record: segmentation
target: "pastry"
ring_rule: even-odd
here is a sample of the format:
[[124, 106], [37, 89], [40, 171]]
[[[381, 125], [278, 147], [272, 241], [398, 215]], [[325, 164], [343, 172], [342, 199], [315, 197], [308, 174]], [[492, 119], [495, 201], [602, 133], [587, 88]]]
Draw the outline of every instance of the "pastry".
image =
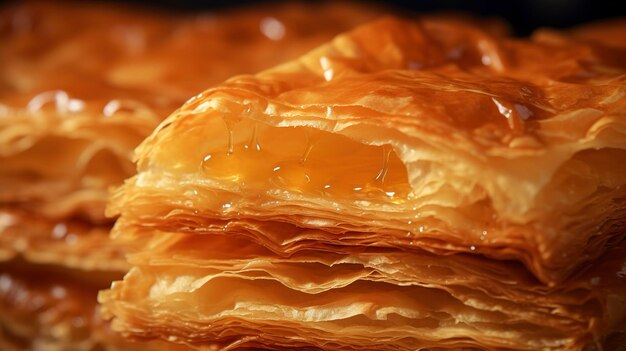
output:
[[601, 344], [604, 337], [623, 328], [626, 317], [626, 278], [623, 271], [626, 225], [626, 90], [624, 83], [626, 41], [598, 39], [604, 33], [622, 33], [626, 27], [623, 21], [562, 31], [540, 30], [527, 39], [513, 39], [497, 28], [481, 27], [466, 19], [433, 17], [416, 21], [386, 18], [363, 25], [294, 60], [254, 75], [240, 75], [196, 95], [166, 119], [136, 150], [138, 172], [114, 193], [107, 214], [119, 217], [111, 235], [116, 239], [142, 242], [129, 254], [130, 272], [99, 297], [107, 317], [113, 318], [113, 328], [130, 337], [162, 339], [201, 347], [290, 349], [297, 348], [357, 350], [474, 349], [497, 350], [576, 350]]
[[[3, 298], [3, 323], [0, 329], [8, 343], [36, 350], [90, 350], [97, 344], [99, 348], [111, 349], [117, 337], [100, 337], [108, 327], [106, 323], [89, 323], [79, 328], [63, 317], [58, 323], [45, 319], [67, 304], [86, 306], [73, 312], [77, 319], [90, 320], [95, 310], [97, 288], [103, 288], [129, 268], [124, 256], [134, 243], [109, 240], [108, 232], [114, 220], [103, 215], [109, 189], [135, 173], [131, 152], [167, 115], [196, 93], [233, 75], [254, 72], [299, 55], [331, 38], [335, 34], [373, 17], [378, 13], [374, 8], [348, 4], [290, 4], [228, 10], [211, 13], [168, 14], [163, 11], [110, 4], [29, 2], [2, 6], [0, 10], [0, 197], [0, 261], [16, 269], [0, 270], [12, 282]], [[101, 277], [96, 288], [83, 284], [79, 278], [73, 281], [69, 300], [42, 310], [26, 308], [35, 295], [50, 300], [48, 288], [54, 281], [38, 285], [37, 275], [23, 272], [46, 272], [49, 266], [61, 272], [53, 276], [63, 281], [68, 275]], [[321, 12], [315, 20], [307, 15], [311, 12]], [[28, 300], [19, 303], [10, 299], [16, 296]], [[149, 349], [147, 343], [132, 348]]]

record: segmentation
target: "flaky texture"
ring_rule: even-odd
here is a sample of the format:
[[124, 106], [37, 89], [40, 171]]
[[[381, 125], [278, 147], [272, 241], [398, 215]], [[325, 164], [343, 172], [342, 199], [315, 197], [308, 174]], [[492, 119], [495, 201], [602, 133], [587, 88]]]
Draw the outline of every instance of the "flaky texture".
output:
[[316, 251], [304, 251], [289, 257], [278, 257], [262, 247], [235, 236], [204, 236], [160, 233], [145, 251], [131, 256], [130, 261], [135, 267], [109, 291], [100, 295], [107, 314], [117, 315], [113, 327], [136, 336], [158, 338], [198, 345], [216, 344], [228, 348], [249, 346], [285, 349], [309, 346], [323, 349], [378, 350], [454, 349], [474, 347], [487, 350], [578, 350], [586, 345], [600, 342], [600, 336], [610, 331], [619, 331], [619, 323], [626, 315], [624, 275], [621, 270], [625, 262], [625, 248], [615, 249], [588, 271], [554, 288], [547, 287], [537, 281], [519, 264], [490, 261], [468, 255], [440, 256], [428, 253], [362, 249], [349, 255]]
[[110, 225], [94, 226], [83, 221], [72, 220], [62, 221], [50, 221], [43, 218], [34, 216], [26, 212], [6, 209], [0, 209], [0, 261], [9, 261], [20, 257], [31, 263], [40, 264], [53, 264], [85, 271], [124, 272], [129, 268], [124, 256], [126, 251], [132, 247], [133, 243], [124, 241], [111, 242], [109, 238]]
[[[69, 2], [20, 2], [0, 7], [0, 188], [0, 262], [17, 261], [19, 266], [37, 271], [42, 264], [64, 269], [59, 279], [70, 273], [85, 276], [126, 272], [128, 267], [123, 254], [133, 246], [128, 242], [110, 242], [107, 233], [114, 219], [103, 216], [109, 189], [135, 173], [131, 152], [166, 116], [199, 91], [239, 73], [252, 73], [297, 56], [326, 41], [336, 34], [377, 15], [378, 11], [372, 7], [349, 4], [288, 4], [205, 13], [168, 13], [116, 4]], [[76, 283], [70, 290], [78, 297], [57, 303], [20, 269], [10, 277], [19, 292], [2, 296], [7, 301], [2, 309], [4, 337], [0, 349], [17, 348], [47, 350], [135, 349], [125, 344], [115, 349], [119, 336], [101, 336], [108, 323], [90, 323], [76, 328], [72, 323], [74, 315], [86, 320], [93, 314], [97, 289]], [[87, 307], [49, 322], [46, 316], [61, 314], [66, 306], [74, 307], [82, 302]], [[44, 308], [25, 311], [33, 299], [41, 298], [50, 303]], [[163, 346], [141, 343], [136, 350], [153, 350]]]
[[[394, 238], [382, 244], [409, 247], [410, 243], [431, 250], [480, 253], [494, 258], [522, 260], [543, 282], [557, 282], [622, 238], [625, 232], [626, 133], [624, 63], [616, 60], [626, 49], [578, 39], [582, 34], [540, 32], [528, 40], [509, 39], [460, 23], [433, 19], [415, 23], [386, 19], [345, 34], [300, 59], [254, 76], [241, 76], [204, 92], [169, 117], [138, 149], [139, 174], [126, 185], [112, 205], [112, 215], [121, 211], [117, 206], [135, 205], [127, 211], [130, 225], [168, 225], [171, 215], [186, 221], [186, 231], [203, 231], [207, 224], [238, 217], [289, 222], [305, 228], [320, 228], [339, 234], [354, 231], [387, 235]], [[378, 168], [365, 169], [368, 159], [386, 144], [394, 149], [387, 168], [377, 155]], [[388, 181], [372, 184], [381, 163]], [[192, 205], [196, 193], [213, 198], [197, 206]], [[150, 219], [144, 223], [132, 220], [138, 215]], [[248, 139], [258, 138], [252, 151]], [[306, 153], [306, 162], [297, 162]], [[266, 185], [258, 180], [268, 178]]]
[[482, 27], [463, 19], [430, 18], [415, 21], [387, 18], [366, 24], [295, 60], [252, 76], [237, 76], [198, 95], [166, 119], [136, 151], [138, 173], [117, 190], [107, 211], [119, 217], [112, 234], [119, 240], [144, 240], [144, 244], [128, 258], [134, 269], [99, 296], [106, 316], [113, 319], [113, 328], [127, 335], [230, 349], [257, 347], [273, 349], [385, 350], [454, 349], [512, 350], [579, 350], [596, 347], [623, 331], [626, 314], [626, 276], [624, 270], [626, 217], [626, 41], [600, 38], [602, 33], [622, 33], [626, 28], [625, 21], [558, 32], [543, 29], [527, 39], [511, 39], [498, 27]]
[[[102, 215], [108, 188], [135, 173], [130, 161], [133, 148], [150, 133], [160, 120], [197, 92], [235, 74], [256, 71], [300, 54], [343, 30], [374, 16], [373, 10], [345, 5], [288, 5], [255, 10], [232, 11], [221, 16], [210, 14], [175, 16], [132, 8], [97, 5], [32, 3], [3, 8], [0, 53], [4, 63], [0, 75], [6, 86], [0, 86], [0, 156], [3, 166], [0, 172], [0, 202], [18, 204], [34, 212], [53, 218], [80, 216], [95, 222], [109, 221]], [[329, 23], [316, 26], [306, 14], [310, 11], [323, 11]], [[253, 50], [256, 55], [243, 55], [242, 50]]]
[[26, 268], [15, 262], [0, 265], [0, 349], [8, 351], [26, 350], [35, 351], [64, 351], [97, 350], [108, 351], [139, 350], [146, 351], [169, 350], [189, 350], [186, 346], [169, 345], [163, 342], [129, 342], [110, 330], [108, 323], [101, 318], [94, 297], [97, 290], [107, 285], [116, 275], [96, 274], [86, 275], [77, 271], [64, 271], [52, 266], [31, 266]]
[[[108, 263], [120, 270], [120, 263], [100, 259], [109, 255], [103, 232], [113, 220], [103, 215], [109, 189], [133, 174], [132, 151], [154, 128], [161, 119], [202, 88], [238, 73], [255, 71], [300, 54], [352, 25], [374, 16], [374, 9], [347, 5], [308, 5], [298, 4], [232, 11], [219, 14], [172, 15], [148, 10], [110, 5], [33, 2], [2, 7], [0, 14], [0, 54], [3, 64], [0, 70], [0, 207], [35, 220], [21, 220], [16, 224], [12, 214], [5, 215], [2, 230], [11, 230], [2, 235], [0, 250], [7, 259], [19, 253], [30, 259], [80, 268], [77, 253], [84, 255], [83, 269], [92, 269], [95, 262]], [[89, 233], [89, 238], [80, 238], [81, 245], [63, 246], [63, 239], [48, 247], [52, 231], [41, 228], [76, 220], [99, 228], [86, 228], [80, 233]], [[322, 11], [326, 23], [318, 25], [306, 15], [311, 11]], [[90, 245], [103, 245], [102, 251], [90, 257]], [[256, 55], [244, 55], [241, 50], [253, 50]]]

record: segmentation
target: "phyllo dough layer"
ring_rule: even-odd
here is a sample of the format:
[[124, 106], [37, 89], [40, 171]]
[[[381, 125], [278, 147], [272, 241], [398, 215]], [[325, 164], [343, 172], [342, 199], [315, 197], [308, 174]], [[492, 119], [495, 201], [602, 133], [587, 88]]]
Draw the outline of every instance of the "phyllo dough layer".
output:
[[221, 348], [262, 347], [272, 349], [292, 349], [296, 347], [313, 347], [322, 349], [377, 350], [456, 349], [469, 346], [487, 350], [578, 350], [584, 345], [598, 343], [603, 334], [614, 329], [626, 315], [624, 275], [626, 247], [612, 249], [588, 271], [552, 288], [542, 284], [517, 262], [500, 262], [466, 254], [443, 256], [417, 250], [410, 252], [362, 248], [349, 254], [305, 249], [288, 257], [280, 257], [263, 247], [235, 234], [207, 236], [175, 233], [160, 233], [143, 252], [131, 255], [130, 261], [135, 267], [126, 276], [123, 282], [115, 282], [111, 290], [101, 294], [106, 313], [116, 315], [114, 328], [141, 338], [159, 338], [199, 346], [219, 343]]
[[[7, 274], [12, 292], [2, 296], [5, 302], [1, 311], [6, 338], [0, 349], [69, 350], [116, 349], [120, 336], [107, 336], [108, 323], [73, 323], [73, 319], [91, 320], [96, 307], [96, 291], [129, 269], [123, 254], [135, 244], [124, 241], [110, 242], [108, 233], [114, 220], [103, 215], [109, 189], [135, 173], [131, 152], [164, 118], [194, 94], [235, 74], [254, 72], [295, 57], [328, 40], [338, 33], [375, 16], [378, 12], [374, 7], [345, 4], [287, 4], [228, 10], [211, 13], [169, 13], [117, 4], [28, 2], [5, 5], [0, 8], [0, 172], [0, 261], [20, 269], [8, 271], [1, 265], [0, 274]], [[51, 278], [40, 284], [37, 272], [48, 266], [61, 271], [51, 277], [63, 280], [72, 274], [81, 278], [73, 281], [71, 290], [77, 297], [69, 304], [85, 304], [84, 308], [76, 308], [70, 317], [48, 320], [66, 305], [49, 297], [48, 285], [55, 284]], [[81, 282], [84, 276], [107, 276], [95, 288]], [[41, 309], [27, 309], [40, 294], [51, 305]], [[151, 344], [142, 343], [132, 347], [122, 343], [121, 350], [151, 350]], [[321, 12], [314, 19], [307, 15], [312, 12]]]
[[183, 345], [176, 345], [158, 341], [134, 342], [127, 341], [110, 329], [108, 322], [101, 318], [94, 296], [97, 290], [102, 288], [119, 274], [87, 273], [76, 270], [65, 270], [59, 267], [12, 264], [4, 264], [0, 264], [0, 348], [4, 351], [21, 351], [34, 350], [57, 351], [82, 350], [123, 351], [135, 350], [150, 351], [182, 351], [191, 349]]
[[138, 173], [115, 192], [108, 213], [120, 217], [112, 231], [115, 238], [145, 242], [128, 258], [133, 270], [99, 297], [116, 330], [137, 337], [165, 339], [200, 346], [215, 343], [227, 349], [243, 347], [367, 350], [465, 349], [506, 350], [578, 350], [601, 345], [604, 337], [623, 328], [626, 311], [624, 262], [626, 209], [626, 42], [600, 33], [625, 33], [625, 21], [558, 32], [543, 29], [527, 39], [512, 39], [496, 27], [481, 27], [467, 20], [435, 18], [413, 21], [385, 18], [357, 28], [296, 60], [257, 74], [235, 77], [192, 98], [168, 118], [137, 150]]
[[349, 232], [372, 233], [387, 238], [380, 245], [409, 248], [413, 245], [434, 251], [479, 253], [490, 257], [521, 260], [544, 282], [559, 282], [578, 266], [599, 256], [607, 247], [621, 240], [625, 233], [626, 133], [623, 63], [611, 60], [626, 49], [583, 40], [584, 29], [568, 33], [539, 32], [527, 40], [508, 39], [458, 23], [436, 20], [413, 23], [387, 19], [357, 29], [294, 61], [253, 76], [236, 77], [195, 97], [168, 118], [138, 150], [139, 174], [120, 191], [110, 213], [115, 214], [132, 202], [121, 225], [168, 226], [174, 218], [185, 222], [185, 231], [205, 231], [209, 224], [217, 224], [235, 218], [292, 223], [302, 228], [314, 228], [341, 235]]
[[[0, 203], [22, 208], [36, 214], [55, 219], [71, 217], [83, 218], [95, 223], [112, 222], [103, 215], [108, 188], [133, 174], [132, 151], [154, 128], [161, 120], [197, 92], [237, 73], [253, 72], [301, 54], [343, 30], [374, 16], [373, 9], [344, 5], [288, 5], [226, 12], [218, 14], [173, 15], [112, 5], [31, 3], [4, 7], [0, 14], [2, 20], [0, 54], [4, 63], [0, 69], [0, 140]], [[327, 22], [323, 27], [304, 21], [309, 11], [322, 11]], [[243, 55], [240, 50], [252, 49], [262, 57]], [[279, 31], [280, 36], [265, 27]]]

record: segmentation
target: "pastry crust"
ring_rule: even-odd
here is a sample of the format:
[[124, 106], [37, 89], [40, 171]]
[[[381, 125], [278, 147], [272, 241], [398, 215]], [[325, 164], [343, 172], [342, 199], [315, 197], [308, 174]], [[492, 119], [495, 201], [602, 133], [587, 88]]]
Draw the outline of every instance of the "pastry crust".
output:
[[[192, 99], [166, 120], [137, 150], [139, 173], [118, 193], [109, 213], [121, 213], [120, 206], [134, 204], [119, 226], [167, 226], [174, 215], [186, 220], [185, 231], [204, 231], [206, 226], [239, 217], [292, 223], [300, 227], [322, 229], [332, 233], [359, 232], [383, 234], [395, 238], [384, 245], [410, 247], [410, 242], [427, 250], [479, 253], [493, 258], [522, 260], [544, 283], [557, 283], [624, 236], [625, 169], [624, 106], [623, 64], [604, 59], [607, 48], [600, 42], [590, 44], [563, 33], [522, 40], [502, 38], [453, 21], [426, 20], [416, 24], [388, 18], [345, 34], [302, 58], [253, 76], [239, 76]], [[367, 184], [385, 164], [377, 154], [386, 144], [392, 148], [386, 185]], [[309, 145], [307, 132], [319, 143], [301, 168], [283, 176], [283, 162], [297, 162]], [[352, 173], [348, 190], [335, 190], [343, 174]], [[258, 153], [246, 152], [251, 134], [260, 141]], [[199, 194], [220, 199], [187, 206]], [[393, 196], [375, 196], [362, 190], [369, 186]], [[293, 172], [310, 172], [301, 187]], [[458, 47], [465, 48], [458, 58], [447, 57]], [[133, 221], [136, 212], [149, 221]], [[539, 65], [549, 57], [554, 64]], [[350, 152], [358, 154], [362, 161], [353, 159]], [[449, 42], [436, 39], [444, 35]], [[266, 183], [254, 181], [269, 178]]]
[[38, 351], [93, 350], [122, 351], [141, 350], [146, 351], [169, 350], [176, 351], [191, 350], [187, 347], [158, 341], [134, 342], [126, 340], [111, 330], [107, 322], [102, 319], [94, 298], [97, 290], [107, 286], [111, 279], [115, 279], [119, 274], [105, 274], [94, 272], [87, 273], [74, 270], [65, 270], [56, 266], [40, 265], [25, 265], [19, 262], [0, 263], [0, 320], [0, 348], [9, 351], [27, 350]]
[[358, 28], [295, 60], [257, 74], [235, 77], [196, 96], [171, 115], [136, 150], [138, 173], [116, 191], [108, 209], [110, 215], [121, 215], [112, 232], [115, 238], [146, 241], [129, 259], [134, 268], [99, 297], [107, 316], [113, 319], [113, 327], [124, 333], [200, 345], [217, 342], [228, 350], [240, 347], [338, 349], [395, 349], [576, 350], [602, 342], [602, 337], [622, 328], [625, 317], [624, 237], [626, 230], [626, 88], [624, 84], [626, 41], [594, 40], [599, 31], [622, 32], [626, 26], [622, 20], [604, 28], [584, 27], [567, 31], [540, 31], [528, 39], [513, 39], [496, 29], [484, 28], [460, 19], [426, 18], [416, 22], [387, 17]]
[[314, 251], [305, 251], [286, 257], [278, 257], [267, 249], [235, 236], [209, 236], [160, 233], [149, 248], [129, 258], [135, 267], [109, 290], [100, 294], [106, 316], [116, 315], [112, 328], [140, 337], [172, 340], [198, 346], [216, 343], [224, 348], [255, 347], [274, 349], [291, 349], [299, 347], [354, 350], [363, 349], [399, 350], [476, 348], [484, 350], [579, 350], [585, 345], [600, 342], [599, 337], [617, 329], [626, 316], [624, 297], [626, 290], [620, 272], [625, 262], [625, 247], [612, 250], [583, 274], [553, 288], [541, 284], [519, 264], [490, 261], [470, 255], [439, 256], [424, 252], [412, 252], [369, 250], [348, 254]]
[[[114, 219], [103, 215], [109, 189], [135, 173], [131, 152], [163, 119], [192, 95], [233, 75], [254, 72], [295, 57], [326, 41], [336, 34], [377, 15], [377, 8], [352, 4], [289, 4], [206, 13], [175, 14], [114, 4], [29, 2], [2, 6], [0, 10], [0, 175], [0, 262], [14, 262], [21, 269], [11, 273], [11, 292], [3, 297], [4, 344], [0, 344], [0, 349], [17, 348], [47, 350], [136, 349], [108, 331], [108, 322], [87, 323], [76, 340], [71, 316], [48, 322], [45, 316], [58, 314], [68, 304], [75, 307], [74, 317], [90, 321], [94, 313], [97, 289], [74, 281], [67, 299], [56, 304], [47, 289], [53, 280], [38, 285], [35, 275], [23, 271], [29, 269], [37, 273], [43, 264], [63, 270], [53, 277], [63, 280], [70, 274], [85, 276], [126, 272], [128, 267], [123, 254], [134, 245], [126, 241], [110, 242], [107, 234]], [[175, 345], [140, 343], [135, 347], [142, 350], [180, 348]], [[44, 309], [28, 310], [28, 302], [36, 298], [50, 303]], [[308, 15], [313, 12], [321, 14], [314, 18]], [[16, 296], [27, 301], [12, 301]]]
[[133, 243], [120, 241], [112, 242], [109, 238], [110, 225], [96, 226], [87, 222], [74, 220], [60, 221], [51, 221], [31, 215], [27, 212], [0, 208], [0, 261], [8, 261], [23, 257], [28, 263], [41, 264], [52, 264], [84, 271], [118, 272], [122, 273], [127, 271], [129, 267], [125, 258], [125, 252], [132, 247]]
[[[25, 216], [42, 217], [52, 223], [78, 219], [105, 228], [113, 219], [103, 216], [109, 188], [120, 183], [135, 172], [131, 159], [132, 151], [154, 128], [160, 120], [200, 89], [220, 81], [223, 77], [261, 68], [300, 54], [340, 31], [374, 16], [374, 9], [345, 5], [291, 5], [234, 11], [217, 16], [210, 14], [177, 16], [131, 8], [88, 4], [56, 4], [35, 2], [3, 7], [0, 55], [5, 63], [0, 70], [0, 76], [6, 84], [1, 90], [0, 117], [0, 203], [6, 210], [22, 212]], [[312, 10], [325, 12], [324, 18], [332, 24], [311, 32], [303, 31], [301, 25], [312, 23], [306, 14]], [[260, 23], [269, 20], [282, 31], [282, 38], [268, 38]], [[239, 50], [250, 45], [263, 58], [239, 54]], [[18, 240], [8, 239], [8, 233], [3, 239], [3, 249], [18, 245]], [[33, 237], [42, 231], [34, 228], [26, 236]], [[270, 55], [283, 47], [289, 48], [274, 56]], [[42, 255], [55, 254], [51, 246]], [[45, 233], [40, 239], [44, 243], [49, 234]], [[28, 232], [26, 223], [20, 231]]]

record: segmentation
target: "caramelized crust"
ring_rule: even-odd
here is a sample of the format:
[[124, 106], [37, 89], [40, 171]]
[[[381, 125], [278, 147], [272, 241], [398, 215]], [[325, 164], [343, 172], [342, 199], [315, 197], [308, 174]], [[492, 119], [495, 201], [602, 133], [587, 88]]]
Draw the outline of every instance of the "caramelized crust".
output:
[[626, 49], [580, 39], [582, 29], [575, 34], [540, 32], [528, 40], [507, 39], [457, 21], [427, 20], [415, 23], [387, 18], [359, 28], [294, 61], [256, 75], [236, 77], [191, 99], [167, 119], [138, 149], [139, 174], [121, 189], [112, 204], [110, 214], [124, 213], [118, 231], [130, 226], [169, 226], [173, 217], [186, 222], [185, 231], [204, 231], [207, 225], [242, 217], [254, 220], [289, 222], [304, 228], [317, 228], [340, 235], [349, 232], [375, 233], [395, 238], [386, 245], [417, 246], [430, 250], [480, 253], [494, 258], [521, 260], [545, 283], [560, 282], [579, 266], [595, 258], [624, 235], [626, 163], [623, 64], [613, 59]]
[[42, 264], [54, 264], [83, 271], [124, 272], [129, 268], [124, 255], [126, 251], [132, 247], [132, 243], [123, 241], [111, 242], [109, 238], [110, 226], [97, 226], [77, 220], [57, 221], [51, 221], [33, 216], [23, 211], [7, 209], [0, 209], [0, 262], [20, 257], [31, 263]]
[[[35, 2], [4, 7], [0, 13], [0, 55], [4, 63], [0, 69], [0, 79], [7, 84], [0, 86], [0, 187], [0, 205], [9, 210], [16, 208], [30, 216], [43, 216], [52, 223], [76, 219], [104, 227], [113, 221], [103, 215], [109, 188], [135, 173], [131, 158], [133, 149], [151, 132], [161, 119], [202, 88], [238, 73], [252, 72], [300, 54], [329, 38], [336, 33], [376, 15], [375, 9], [342, 4], [304, 5], [298, 4], [232, 11], [221, 14], [171, 15], [142, 9], [90, 4], [56, 4]], [[23, 240], [49, 242], [49, 231], [31, 230], [25, 224], [19, 231], [26, 234], [24, 239], [14, 240], [14, 234], [3, 234], [0, 251], [24, 251]], [[322, 11], [327, 22], [322, 26], [312, 22], [309, 11]], [[40, 254], [48, 257], [64, 255], [62, 246], [55, 245]], [[260, 56], [245, 55], [239, 51], [252, 49]], [[38, 255], [34, 246], [28, 243], [32, 255]]]
[[[375, 16], [375, 10], [347, 5], [291, 5], [234, 11], [222, 14], [171, 15], [141, 9], [89, 4], [53, 4], [38, 2], [3, 8], [0, 14], [0, 55], [4, 63], [0, 69], [0, 79], [7, 84], [0, 87], [0, 157], [4, 166], [0, 171], [1, 203], [17, 202], [35, 212], [53, 218], [79, 216], [98, 223], [106, 221], [102, 211], [109, 188], [135, 172], [130, 160], [133, 148], [152, 131], [161, 119], [198, 91], [238, 73], [253, 72], [303, 53], [341, 31]], [[307, 13], [322, 11], [325, 25], [315, 24]], [[255, 55], [244, 55], [244, 51], [254, 50]]]
[[605, 336], [623, 331], [626, 314], [626, 277], [624, 273], [624, 236], [626, 232], [626, 88], [625, 41], [597, 39], [601, 32], [622, 33], [626, 25], [622, 20], [603, 27], [592, 26], [559, 32], [542, 29], [526, 40], [509, 38], [497, 28], [484, 28], [460, 19], [430, 18], [414, 21], [387, 18], [366, 24], [295, 60], [257, 74], [235, 77], [192, 98], [169, 117], [136, 150], [138, 173], [117, 190], [107, 211], [119, 217], [112, 234], [119, 240], [144, 240], [142, 247], [130, 255], [131, 272], [98, 297], [114, 329], [129, 335], [197, 345], [237, 348], [360, 350], [459, 350], [576, 350], [599, 348]]
[[107, 322], [102, 319], [94, 298], [97, 290], [106, 286], [119, 275], [96, 273], [82, 273], [52, 266], [24, 265], [23, 262], [14, 261], [0, 265], [0, 346], [2, 350], [13, 351], [21, 350], [44, 351], [90, 350], [123, 351], [139, 350], [146, 351], [169, 350], [176, 351], [191, 350], [187, 347], [155, 341], [151, 342], [129, 342], [111, 330]]
[[248, 346], [284, 349], [299, 347], [354, 350], [363, 349], [399, 350], [476, 348], [483, 350], [579, 350], [585, 345], [599, 342], [599, 336], [616, 329], [626, 316], [624, 273], [625, 247], [613, 249], [592, 267], [565, 283], [552, 288], [542, 285], [518, 263], [492, 261], [470, 255], [439, 256], [423, 252], [406, 252], [360, 248], [346, 254], [308, 250], [286, 257], [278, 257], [263, 247], [232, 235], [210, 236], [160, 233], [143, 252], [131, 256], [130, 261], [135, 267], [109, 290], [100, 294], [106, 315], [115, 315], [114, 328], [136, 336], [158, 338], [198, 345], [218, 343], [227, 349]]
[[[0, 7], [0, 165], [0, 261], [18, 260], [17, 271], [0, 270], [11, 291], [2, 296], [3, 340], [0, 349], [73, 350], [187, 349], [174, 345], [144, 343], [129, 345], [108, 330], [108, 322], [93, 322], [97, 288], [74, 281], [67, 289], [68, 297], [57, 303], [48, 290], [55, 284], [64, 284], [70, 274], [86, 276], [125, 271], [128, 267], [123, 254], [134, 245], [128, 242], [109, 242], [107, 234], [114, 219], [105, 217], [104, 210], [110, 188], [135, 173], [131, 152], [157, 125], [161, 120], [197, 92], [236, 74], [254, 72], [295, 57], [326, 41], [336, 34], [377, 15], [377, 8], [347, 4], [287, 4], [210, 13], [176, 14], [112, 4], [25, 2]], [[39, 282], [41, 263], [64, 270]], [[33, 300], [45, 301], [45, 306], [33, 309], [29, 307]], [[76, 317], [85, 322], [76, 328], [72, 323]]]

